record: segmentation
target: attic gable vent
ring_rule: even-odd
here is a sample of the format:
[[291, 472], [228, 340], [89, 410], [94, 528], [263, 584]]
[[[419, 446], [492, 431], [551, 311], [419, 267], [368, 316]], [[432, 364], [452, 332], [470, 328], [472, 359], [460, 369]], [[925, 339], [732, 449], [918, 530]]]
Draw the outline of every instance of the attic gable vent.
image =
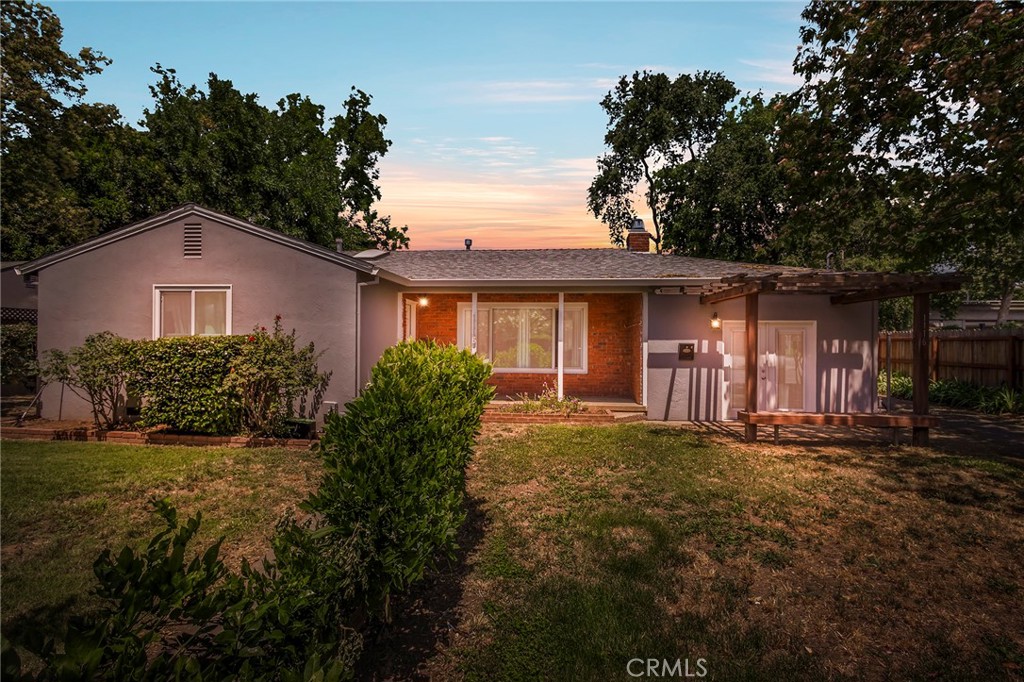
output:
[[184, 227], [184, 258], [202, 258], [202, 224], [186, 224]]

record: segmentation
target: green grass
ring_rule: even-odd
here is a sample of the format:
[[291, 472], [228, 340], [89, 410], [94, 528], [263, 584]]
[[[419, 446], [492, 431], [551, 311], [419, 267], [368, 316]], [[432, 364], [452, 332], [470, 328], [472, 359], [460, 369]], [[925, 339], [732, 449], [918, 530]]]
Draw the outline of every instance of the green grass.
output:
[[[1024, 535], [1024, 477], [1020, 469], [982, 459], [951, 458], [930, 450], [748, 449], [691, 432], [648, 425], [613, 427], [535, 427], [524, 432], [491, 430], [478, 450], [468, 488], [487, 513], [487, 532], [474, 555], [466, 603], [479, 605], [464, 617], [470, 634], [443, 657], [469, 680], [627, 680], [626, 665], [631, 658], [686, 659], [704, 658], [712, 679], [739, 680], [858, 678], [959, 679], [979, 676], [1013, 680], [1012, 663], [1021, 656], [1021, 641], [1006, 638], [1007, 628], [1024, 631], [1022, 612], [1010, 606], [1024, 575], [1015, 551]], [[949, 619], [956, 618], [964, 638], [947, 638]], [[998, 527], [1002, 545], [983, 532]]]
[[204, 518], [200, 543], [206, 544], [224, 535], [224, 554], [230, 563], [261, 558], [267, 549], [267, 540], [283, 510], [297, 503], [315, 483], [318, 463], [311, 453], [275, 449], [257, 450], [216, 448], [144, 447], [92, 443], [4, 441], [0, 447], [0, 532], [2, 536], [2, 619], [4, 635], [13, 639], [30, 630], [52, 633], [58, 630], [69, 615], [89, 610], [93, 562], [103, 548], [145, 543], [161, 525], [151, 513], [148, 501], [154, 497], [171, 499], [183, 516], [202, 511]]

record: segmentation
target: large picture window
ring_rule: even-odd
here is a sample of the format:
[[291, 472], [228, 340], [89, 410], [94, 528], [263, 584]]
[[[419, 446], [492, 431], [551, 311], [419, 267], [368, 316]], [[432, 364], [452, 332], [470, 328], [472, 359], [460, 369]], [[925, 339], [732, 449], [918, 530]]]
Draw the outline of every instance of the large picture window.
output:
[[[496, 372], [553, 372], [557, 370], [558, 304], [532, 303], [478, 303], [477, 312], [476, 345], [478, 354], [488, 359]], [[586, 373], [587, 307], [583, 302], [564, 305], [564, 340], [565, 372]], [[458, 307], [458, 337], [460, 348], [472, 348], [472, 304], [461, 303]]]
[[229, 286], [155, 286], [154, 291], [154, 338], [190, 336], [194, 335], [205, 336], [227, 335], [231, 333], [231, 291]]

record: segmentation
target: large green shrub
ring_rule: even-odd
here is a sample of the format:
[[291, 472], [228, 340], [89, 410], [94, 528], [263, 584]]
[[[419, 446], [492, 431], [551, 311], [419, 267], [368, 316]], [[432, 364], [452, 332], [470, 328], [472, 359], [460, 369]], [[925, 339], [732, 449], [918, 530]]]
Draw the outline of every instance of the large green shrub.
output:
[[131, 372], [130, 390], [142, 400], [139, 422], [141, 426], [165, 425], [177, 431], [204, 434], [230, 434], [239, 432], [239, 402], [236, 395], [225, 386], [225, 380], [245, 341], [245, 336], [189, 337], [134, 341], [129, 351]]
[[316, 532], [324, 544], [354, 542], [364, 553], [366, 582], [360, 595], [372, 612], [390, 617], [389, 602], [391, 593], [403, 590], [421, 578], [439, 554], [454, 551], [456, 531], [464, 519], [464, 473], [485, 406], [494, 392], [486, 383], [491, 367], [469, 352], [431, 342], [401, 343], [387, 350], [372, 371], [369, 385], [357, 399], [346, 405], [345, 413], [329, 420], [320, 446], [326, 470], [318, 489], [305, 504], [319, 522]]
[[0, 383], [7, 385], [15, 383], [20, 383], [27, 387], [31, 387], [34, 383], [39, 370], [36, 352], [37, 327], [33, 324], [27, 323], [0, 324]]
[[131, 372], [128, 360], [131, 342], [107, 331], [88, 336], [83, 344], [68, 351], [47, 350], [40, 373], [44, 381], [59, 381], [66, 385], [73, 393], [90, 402], [94, 423], [99, 428], [114, 429], [125, 417], [126, 388]]

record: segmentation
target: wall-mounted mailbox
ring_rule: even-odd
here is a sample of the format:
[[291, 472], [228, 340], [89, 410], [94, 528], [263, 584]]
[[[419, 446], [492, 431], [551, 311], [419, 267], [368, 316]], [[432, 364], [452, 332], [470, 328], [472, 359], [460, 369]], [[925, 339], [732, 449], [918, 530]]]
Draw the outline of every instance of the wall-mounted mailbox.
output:
[[691, 342], [686, 342], [684, 343], [680, 343], [678, 347], [678, 359], [681, 361], [692, 361], [695, 357], [695, 343]]

